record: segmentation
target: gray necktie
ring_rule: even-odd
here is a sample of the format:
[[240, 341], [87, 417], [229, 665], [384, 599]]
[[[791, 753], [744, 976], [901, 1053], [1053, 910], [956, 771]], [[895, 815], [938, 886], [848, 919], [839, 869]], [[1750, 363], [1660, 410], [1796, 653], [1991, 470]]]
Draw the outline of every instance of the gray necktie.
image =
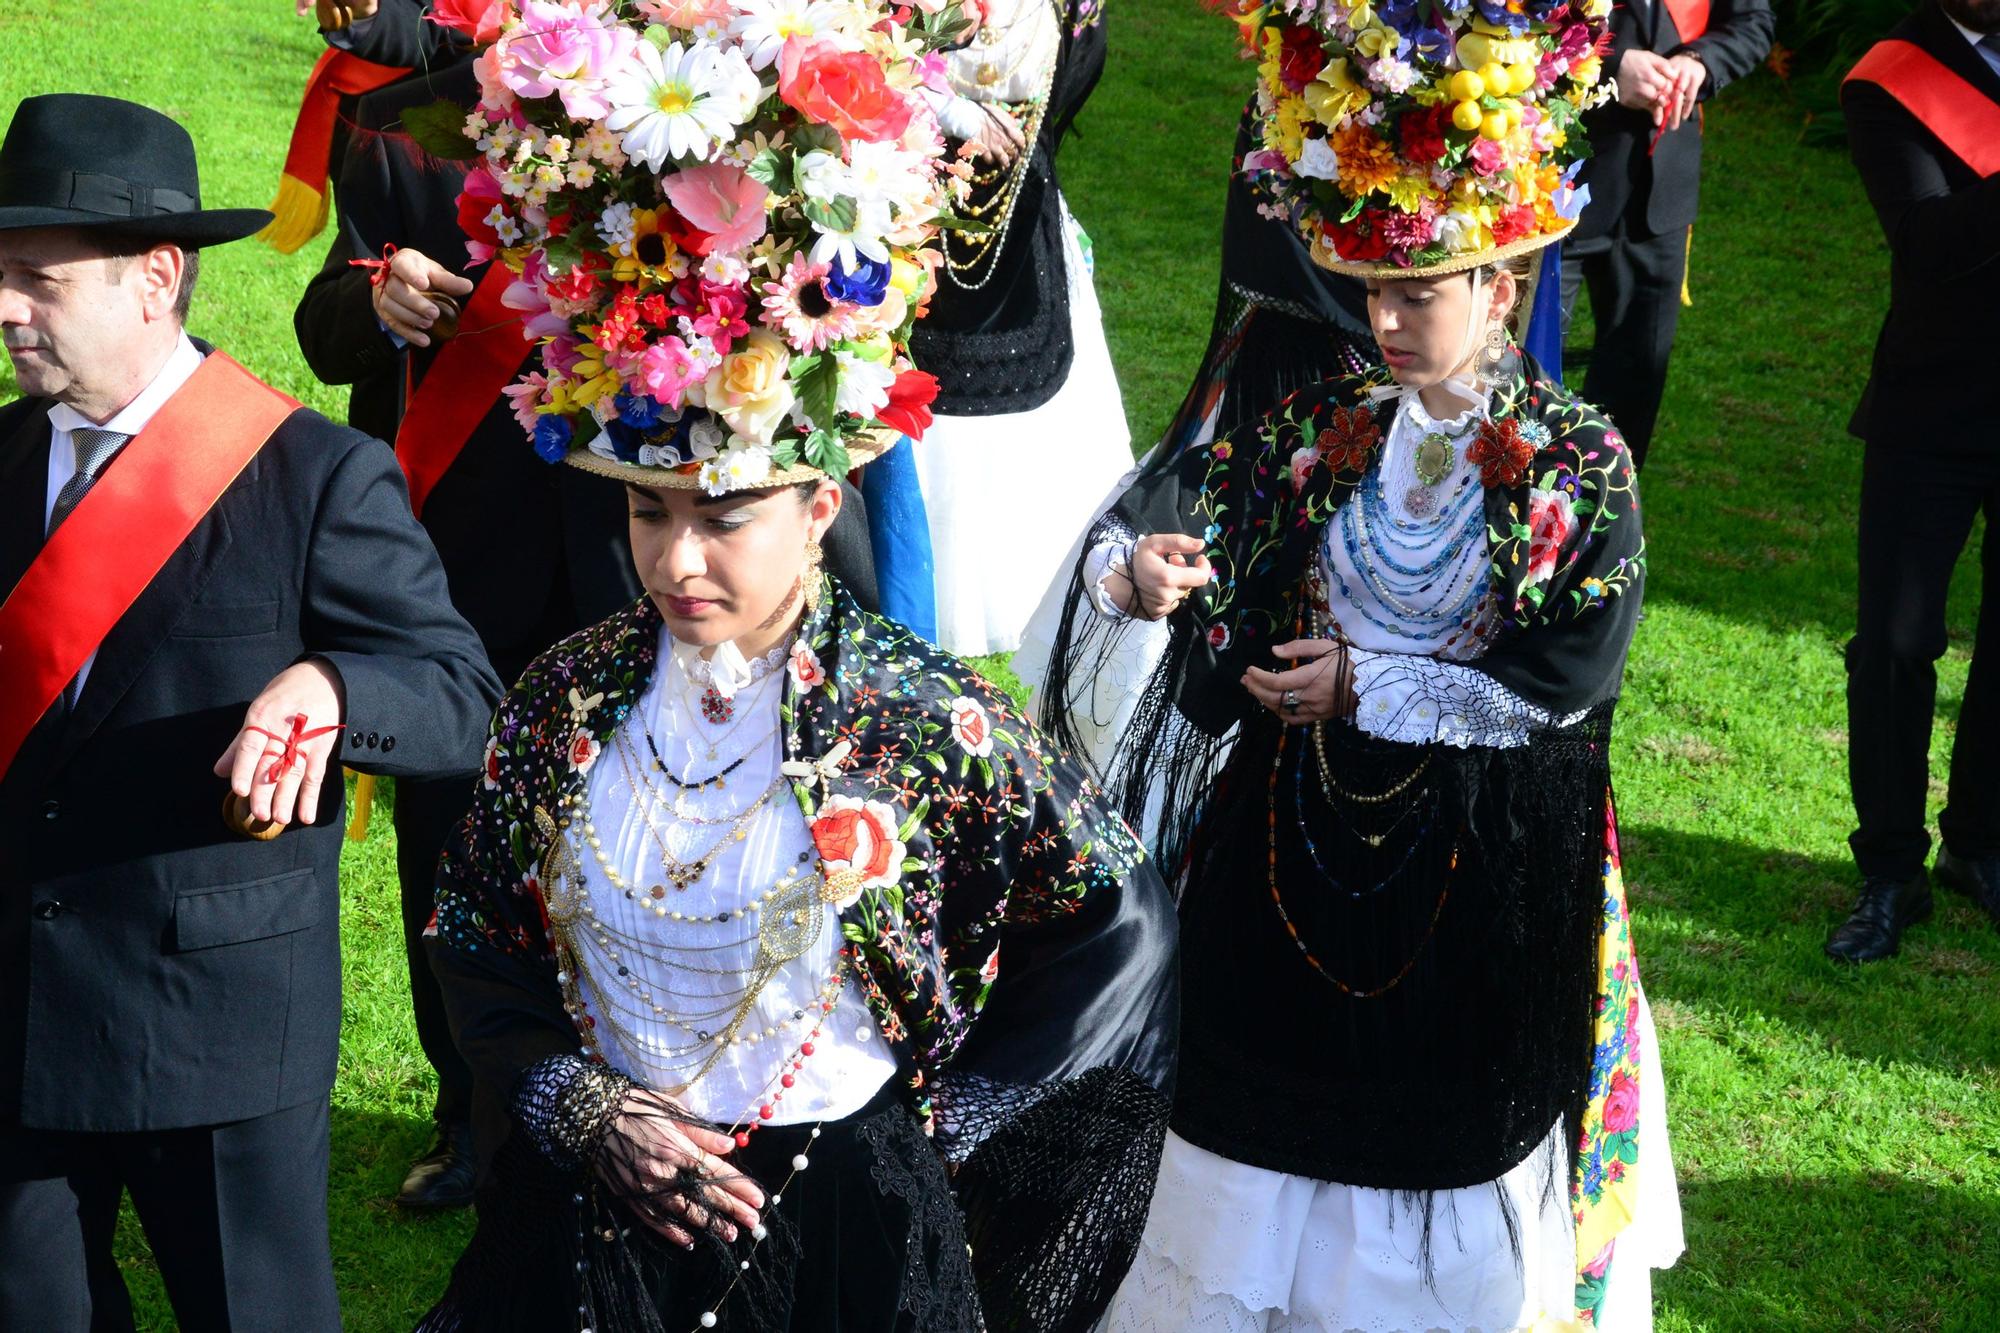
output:
[[96, 428], [76, 428], [71, 432], [76, 458], [76, 470], [59, 491], [48, 522], [47, 533], [50, 537], [81, 501], [105, 465], [132, 436]]
[[[47, 532], [51, 536], [81, 501], [108, 462], [132, 436], [96, 428], [75, 428], [71, 433], [77, 464], [76, 470], [60, 489], [50, 515]], [[79, 679], [72, 679], [64, 688], [63, 701], [66, 711], [74, 708], [79, 692]]]

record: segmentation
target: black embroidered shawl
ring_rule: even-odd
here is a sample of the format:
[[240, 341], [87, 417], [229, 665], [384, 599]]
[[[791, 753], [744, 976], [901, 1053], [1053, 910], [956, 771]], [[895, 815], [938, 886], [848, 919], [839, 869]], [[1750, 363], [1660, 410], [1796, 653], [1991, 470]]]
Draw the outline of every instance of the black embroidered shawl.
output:
[[[988, 1328], [1082, 1331], [1096, 1319], [1130, 1261], [1143, 1225], [1163, 1135], [1176, 1048], [1175, 930], [1170, 901], [1137, 841], [1083, 769], [1048, 744], [999, 692], [964, 665], [895, 625], [863, 613], [831, 578], [821, 607], [804, 622], [789, 665], [782, 717], [787, 759], [825, 762], [825, 778], [793, 782], [827, 872], [861, 888], [840, 917], [872, 1015], [904, 1065], [909, 1100], [953, 1168], [953, 1190], [965, 1217]], [[660, 616], [645, 600], [546, 652], [501, 703], [476, 806], [442, 860], [433, 954], [457, 1037], [480, 1085], [482, 1152], [496, 1155], [479, 1233], [460, 1268], [540, 1283], [576, 1281], [569, 1254], [543, 1264], [495, 1250], [524, 1228], [558, 1241], [576, 1232], [575, 1220], [506, 1218], [509, 1202], [550, 1199], [567, 1209], [583, 1181], [526, 1180], [548, 1164], [505, 1146], [507, 1099], [522, 1072], [544, 1058], [581, 1049], [557, 985], [537, 875], [547, 853], [533, 817], [577, 790], [655, 670]], [[841, 860], [838, 824], [874, 823], [872, 846], [895, 850], [862, 866]], [[458, 1279], [448, 1300], [505, 1309], [506, 1294]], [[445, 1326], [481, 1327], [474, 1308]], [[597, 1333], [619, 1327], [599, 1312]]]

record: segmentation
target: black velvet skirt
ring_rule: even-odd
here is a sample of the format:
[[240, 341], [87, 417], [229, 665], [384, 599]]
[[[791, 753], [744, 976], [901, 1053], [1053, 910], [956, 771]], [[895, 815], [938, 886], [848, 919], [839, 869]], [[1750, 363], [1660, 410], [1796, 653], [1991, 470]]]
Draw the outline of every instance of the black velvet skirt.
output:
[[[972, 1333], [982, 1327], [963, 1225], [941, 1159], [891, 1081], [861, 1112], [821, 1126], [816, 1140], [809, 1124], [760, 1130], [731, 1161], [779, 1201], [765, 1209], [766, 1240], [743, 1235], [731, 1244], [705, 1239], [691, 1252], [665, 1242], [620, 1206], [596, 1204], [570, 1180], [554, 1194], [522, 1154], [503, 1153], [479, 1199], [479, 1227], [438, 1306], [418, 1325], [419, 1333], [584, 1330], [600, 1333], [698, 1333], [704, 1313], [717, 1316], [713, 1327], [745, 1333]], [[811, 1164], [786, 1183], [801, 1152]]]

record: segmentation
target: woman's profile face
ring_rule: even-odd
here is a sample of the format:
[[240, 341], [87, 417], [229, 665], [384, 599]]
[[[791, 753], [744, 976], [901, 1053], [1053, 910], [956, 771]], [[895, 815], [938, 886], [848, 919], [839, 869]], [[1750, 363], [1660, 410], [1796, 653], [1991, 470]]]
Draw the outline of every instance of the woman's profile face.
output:
[[807, 499], [796, 486], [712, 497], [700, 491], [627, 485], [630, 540], [638, 575], [676, 640], [705, 648], [775, 628], [797, 604], [795, 593], [805, 564], [807, 544], [823, 535], [841, 506], [841, 491], [833, 481], [822, 481]]
[[[1505, 310], [1512, 297], [1513, 277], [1503, 271], [1490, 283], [1477, 283], [1466, 272], [1425, 278], [1367, 279], [1368, 305], [1372, 330], [1388, 369], [1399, 383], [1414, 388], [1426, 388], [1458, 373], [1481, 346], [1486, 329]], [[1481, 305], [1477, 320], [1473, 319], [1473, 303]]]

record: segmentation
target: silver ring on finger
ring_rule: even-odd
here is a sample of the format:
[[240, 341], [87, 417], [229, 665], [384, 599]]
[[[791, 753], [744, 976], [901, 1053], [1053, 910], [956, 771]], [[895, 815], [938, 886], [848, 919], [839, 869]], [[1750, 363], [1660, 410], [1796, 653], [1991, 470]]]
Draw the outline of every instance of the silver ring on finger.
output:
[[1281, 708], [1288, 713], [1298, 712], [1300, 705], [1296, 690], [1288, 689], [1281, 694]]

